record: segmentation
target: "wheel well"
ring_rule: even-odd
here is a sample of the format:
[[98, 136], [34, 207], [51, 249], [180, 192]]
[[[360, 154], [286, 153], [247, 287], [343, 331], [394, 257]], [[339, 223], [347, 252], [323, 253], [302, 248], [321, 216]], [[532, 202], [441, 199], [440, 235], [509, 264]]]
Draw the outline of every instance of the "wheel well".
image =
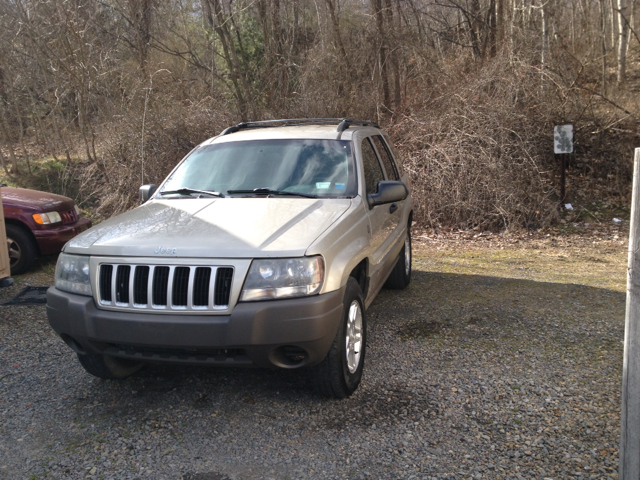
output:
[[5, 218], [5, 224], [9, 225], [13, 225], [19, 228], [20, 228], [28, 234], [31, 238], [37, 250], [37, 251], [39, 255], [40, 251], [38, 243], [30, 228], [27, 226], [22, 222], [18, 220]]
[[367, 259], [363, 259], [350, 273], [349, 276], [354, 278], [358, 283], [362, 292], [364, 297], [366, 298], [368, 286], [368, 274], [367, 276], [368, 268]]

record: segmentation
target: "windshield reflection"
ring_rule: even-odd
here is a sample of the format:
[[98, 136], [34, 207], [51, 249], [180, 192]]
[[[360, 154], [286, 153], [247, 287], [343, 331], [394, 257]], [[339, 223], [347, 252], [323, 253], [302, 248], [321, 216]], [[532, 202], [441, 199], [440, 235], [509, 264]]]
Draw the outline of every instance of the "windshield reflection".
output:
[[355, 196], [357, 189], [350, 141], [305, 139], [288, 139], [286, 140], [260, 140], [228, 142], [204, 146], [196, 150], [172, 173], [163, 186], [161, 192], [168, 192], [186, 188], [196, 190], [220, 192], [224, 194], [231, 190], [250, 191], [262, 189], [311, 195], [316, 195], [323, 198]]

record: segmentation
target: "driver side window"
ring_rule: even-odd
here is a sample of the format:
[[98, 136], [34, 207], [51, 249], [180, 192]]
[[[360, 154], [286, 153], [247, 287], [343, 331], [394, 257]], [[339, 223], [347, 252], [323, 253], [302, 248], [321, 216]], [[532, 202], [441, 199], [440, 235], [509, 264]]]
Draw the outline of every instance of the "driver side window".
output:
[[383, 173], [376, 154], [372, 146], [369, 138], [365, 138], [362, 142], [361, 148], [362, 152], [366, 190], [366, 194], [370, 194], [377, 193], [377, 188], [378, 182], [383, 181], [384, 179]]

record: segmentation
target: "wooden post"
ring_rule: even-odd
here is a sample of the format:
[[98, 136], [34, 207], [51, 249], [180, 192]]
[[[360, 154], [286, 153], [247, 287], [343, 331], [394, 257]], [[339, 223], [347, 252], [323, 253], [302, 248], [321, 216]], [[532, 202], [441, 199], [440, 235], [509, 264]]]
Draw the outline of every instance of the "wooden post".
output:
[[2, 279], [10, 276], [10, 262], [8, 254], [6, 235], [5, 222], [4, 218], [2, 202], [2, 198], [0, 196], [0, 264], [0, 279]]
[[619, 474], [619, 480], [640, 480], [640, 148], [635, 148], [633, 187], [628, 254], [627, 291], [623, 367], [621, 407], [621, 428]]

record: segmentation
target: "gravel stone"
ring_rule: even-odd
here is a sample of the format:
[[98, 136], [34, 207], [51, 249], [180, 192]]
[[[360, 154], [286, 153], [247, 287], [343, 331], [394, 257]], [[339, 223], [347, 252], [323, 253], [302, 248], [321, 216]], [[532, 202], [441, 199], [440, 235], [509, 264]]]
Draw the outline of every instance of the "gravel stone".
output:
[[[217, 369], [151, 365], [124, 381], [99, 380], [85, 373], [72, 352], [49, 327], [44, 306], [0, 306], [0, 479], [155, 479], [180, 480], [293, 479], [509, 479], [617, 479], [622, 351], [625, 293], [573, 282], [559, 283], [438, 271], [427, 253], [415, 254], [413, 283], [406, 291], [382, 291], [368, 311], [369, 331], [365, 374], [360, 390], [344, 402], [315, 397], [304, 371]], [[15, 286], [0, 291], [0, 301], [8, 299], [25, 286], [51, 284], [53, 267], [45, 265], [44, 270], [18, 278]]]

